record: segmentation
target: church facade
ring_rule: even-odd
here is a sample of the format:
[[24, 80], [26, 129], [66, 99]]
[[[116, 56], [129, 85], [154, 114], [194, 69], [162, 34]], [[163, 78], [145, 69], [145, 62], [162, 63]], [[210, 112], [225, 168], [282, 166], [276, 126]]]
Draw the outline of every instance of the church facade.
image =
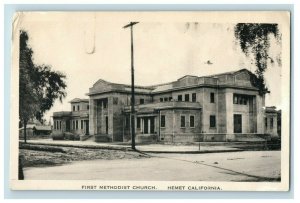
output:
[[[89, 90], [89, 134], [95, 136], [95, 141], [111, 142], [126, 142], [131, 140], [131, 125], [135, 125], [136, 139], [137, 142], [184, 142], [207, 141], [246, 141], [266, 139], [269, 136], [277, 136], [276, 114], [269, 114], [265, 110], [264, 95], [260, 95], [258, 90], [253, 84], [256, 78], [250, 71], [243, 69], [242, 70], [214, 75], [200, 77], [187, 75], [173, 82], [158, 85], [148, 86], [135, 86], [135, 124], [131, 123], [131, 86], [127, 85], [108, 82], [101, 79], [96, 82]], [[275, 123], [266, 125], [266, 119]]]

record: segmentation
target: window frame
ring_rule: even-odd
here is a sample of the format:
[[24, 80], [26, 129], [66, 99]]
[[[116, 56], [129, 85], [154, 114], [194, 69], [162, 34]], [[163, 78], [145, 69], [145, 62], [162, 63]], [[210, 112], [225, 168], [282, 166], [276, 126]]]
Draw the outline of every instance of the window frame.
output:
[[183, 99], [182, 95], [177, 95], [177, 100], [179, 101], [183, 101]]
[[186, 102], [190, 102], [190, 94], [185, 94], [184, 97], [184, 101]]
[[[195, 128], [195, 115], [193, 114], [191, 115], [189, 115], [189, 127], [191, 128]], [[193, 117], [193, 126], [191, 126], [191, 117]]]
[[192, 93], [192, 102], [196, 102], [197, 100], [197, 94], [196, 93]]
[[[209, 125], [210, 123], [209, 128], [214, 129], [215, 129], [217, 125], [216, 124], [216, 115], [210, 115], [209, 120]], [[212, 122], [212, 118], [214, 118], [214, 122]], [[214, 123], [214, 126], [212, 126], [212, 123]]]
[[210, 92], [210, 103], [215, 103], [215, 93], [214, 92]]
[[[166, 128], [166, 115], [160, 115], [160, 127], [162, 128]], [[162, 121], [164, 120], [164, 127], [162, 124], [163, 122]], [[162, 119], [163, 117], [164, 119]]]
[[[186, 128], [186, 115], [182, 115], [181, 113], [180, 118], [180, 128]], [[184, 118], [184, 126], [182, 126], [183, 122], [182, 124], [182, 118]]]

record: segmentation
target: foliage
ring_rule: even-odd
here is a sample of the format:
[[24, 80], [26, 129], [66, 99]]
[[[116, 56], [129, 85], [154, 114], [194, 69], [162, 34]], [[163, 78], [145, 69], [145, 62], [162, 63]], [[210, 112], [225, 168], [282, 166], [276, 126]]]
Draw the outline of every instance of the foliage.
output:
[[278, 40], [276, 41], [280, 41], [280, 37], [278, 28], [278, 24], [268, 24], [246, 23], [238, 23], [235, 27], [235, 37], [239, 40], [242, 51], [248, 56], [252, 53], [254, 55], [255, 63], [257, 70], [255, 71], [256, 79], [252, 81], [255, 86], [259, 88], [261, 95], [267, 93], [268, 89], [265, 84], [264, 73], [267, 68], [268, 62], [274, 63], [274, 59], [269, 56], [270, 40], [270, 35], [274, 35], [274, 37]]
[[42, 122], [44, 113], [52, 107], [56, 99], [62, 100], [66, 95], [65, 89], [66, 85], [65, 80], [66, 76], [59, 72], [51, 71], [50, 67], [46, 65], [35, 65], [33, 61], [33, 50], [29, 47], [28, 42], [29, 37], [26, 31], [20, 30], [20, 44], [19, 67], [20, 70], [19, 75], [19, 118], [24, 127], [24, 138], [26, 143], [26, 126], [29, 120], [35, 118], [36, 118]]

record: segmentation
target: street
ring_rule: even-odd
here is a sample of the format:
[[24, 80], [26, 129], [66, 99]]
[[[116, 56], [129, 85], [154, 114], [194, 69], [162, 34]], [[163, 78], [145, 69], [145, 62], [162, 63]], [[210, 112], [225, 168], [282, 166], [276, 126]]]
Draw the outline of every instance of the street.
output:
[[151, 158], [134, 159], [106, 160], [101, 159], [84, 161], [75, 161], [69, 164], [59, 166], [43, 167], [30, 167], [24, 168], [25, 179], [30, 180], [135, 180], [158, 181], [280, 181], [280, 177], [281, 173], [280, 168], [280, 151], [245, 151], [243, 152], [211, 153], [207, 154], [169, 154], [165, 153], [157, 154], [151, 154]]

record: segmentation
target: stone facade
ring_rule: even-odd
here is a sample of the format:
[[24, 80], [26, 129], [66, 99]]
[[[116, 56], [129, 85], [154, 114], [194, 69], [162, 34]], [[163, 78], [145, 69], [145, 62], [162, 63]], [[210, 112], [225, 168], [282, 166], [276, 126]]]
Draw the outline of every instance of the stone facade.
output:
[[[271, 132], [265, 125], [266, 113], [264, 107], [264, 95], [259, 95], [259, 91], [252, 83], [256, 78], [250, 71], [243, 69], [238, 71], [202, 77], [192, 76], [185, 76], [173, 82], [154, 86], [135, 86], [135, 118], [136, 138], [137, 142], [182, 142], [205, 141], [239, 141], [255, 139], [257, 135], [271, 134], [273, 136], [277, 136], [277, 126], [274, 124]], [[88, 97], [89, 95], [89, 133], [95, 136], [97, 141], [130, 141], [131, 137], [131, 110], [130, 106], [131, 102], [131, 86], [127, 85], [112, 83], [102, 80], [98, 80], [89, 90]]]
[[[277, 111], [272, 107], [265, 107], [264, 100], [265, 95], [260, 95], [258, 89], [251, 83], [257, 78], [249, 71], [243, 68], [242, 70], [215, 75], [200, 77], [187, 75], [173, 82], [154, 86], [135, 86], [135, 129], [137, 142], [184, 142], [207, 141], [255, 141], [264, 139], [268, 136], [278, 136], [277, 127]], [[108, 82], [100, 79], [89, 90], [89, 99], [72, 99], [71, 104], [71, 111], [54, 112], [53, 117], [54, 127], [53, 134], [68, 132], [79, 135], [93, 135], [96, 141], [111, 142], [126, 142], [131, 140], [131, 86], [127, 85]]]
[[87, 99], [82, 99], [76, 98], [71, 101], [70, 100], [71, 106], [71, 111], [66, 111], [54, 112], [53, 115], [53, 134], [61, 134], [67, 132], [69, 132], [78, 135], [88, 135], [89, 133], [89, 100]]

